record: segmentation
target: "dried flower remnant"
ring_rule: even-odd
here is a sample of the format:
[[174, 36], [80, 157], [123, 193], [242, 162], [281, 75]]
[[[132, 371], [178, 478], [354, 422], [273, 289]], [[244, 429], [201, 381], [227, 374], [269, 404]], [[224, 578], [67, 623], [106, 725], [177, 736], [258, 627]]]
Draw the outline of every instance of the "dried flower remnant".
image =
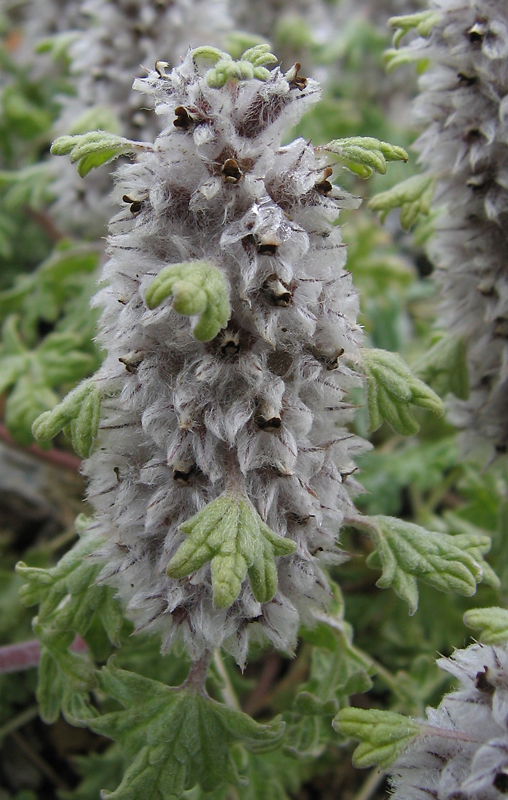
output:
[[109, 354], [94, 381], [104, 398], [96, 447], [84, 467], [95, 512], [94, 529], [108, 540], [100, 555], [107, 561], [101, 580], [115, 587], [139, 630], [159, 630], [165, 650], [181, 639], [194, 660], [218, 645], [244, 663], [249, 641], [267, 639], [286, 652], [294, 646], [300, 623], [312, 623], [313, 611], [327, 603], [330, 593], [325, 567], [342, 559], [336, 542], [344, 516], [354, 509], [347, 489], [354, 486], [355, 455], [368, 445], [346, 429], [354, 411], [343, 395], [362, 379], [351, 365], [358, 363], [361, 334], [356, 322], [358, 299], [345, 266], [346, 254], [335, 221], [343, 207], [357, 207], [358, 200], [333, 186], [321, 187], [332, 175], [317, 159], [313, 146], [301, 139], [281, 147], [282, 136], [319, 97], [319, 87], [312, 79], [296, 82], [297, 68], [283, 75], [265, 45], [248, 50], [239, 62], [211, 47], [192, 51], [181, 66], [169, 72], [161, 65], [134, 86], [151, 94], [166, 126], [152, 149], [117, 171], [117, 197], [124, 200], [110, 227], [110, 260], [103, 271], [106, 284], [94, 302], [103, 308], [100, 340]]

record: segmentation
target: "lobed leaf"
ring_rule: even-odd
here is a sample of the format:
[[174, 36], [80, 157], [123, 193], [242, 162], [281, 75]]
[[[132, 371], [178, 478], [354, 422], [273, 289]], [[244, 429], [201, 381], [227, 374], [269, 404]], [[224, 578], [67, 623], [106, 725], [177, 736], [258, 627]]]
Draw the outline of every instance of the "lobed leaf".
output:
[[400, 208], [400, 219], [403, 229], [409, 230], [420, 214], [429, 214], [435, 188], [436, 178], [430, 173], [414, 176], [398, 184], [388, 191], [377, 194], [370, 200], [368, 205], [371, 210], [380, 212], [382, 222], [391, 210]]
[[423, 380], [434, 387], [437, 393], [443, 397], [450, 392], [460, 399], [467, 400], [469, 396], [469, 373], [466, 344], [461, 337], [446, 334], [439, 338], [434, 345], [413, 364], [413, 371]]
[[408, 154], [403, 148], [369, 137], [356, 136], [333, 140], [327, 144], [316, 147], [316, 151], [332, 153], [343, 165], [363, 178], [370, 178], [374, 172], [385, 174], [387, 170], [387, 163], [391, 161], [408, 161]]
[[60, 136], [53, 143], [51, 150], [52, 155], [69, 155], [71, 162], [78, 162], [78, 172], [82, 178], [93, 169], [111, 161], [123, 155], [129, 155], [148, 150], [154, 150], [151, 144], [137, 142], [107, 131], [99, 130], [81, 134]]
[[89, 454], [98, 431], [100, 417], [101, 397], [95, 381], [90, 379], [83, 382], [70, 392], [56, 407], [38, 416], [32, 426], [32, 433], [36, 440], [43, 442], [48, 442], [69, 425], [71, 426], [71, 440], [76, 453], [83, 458], [87, 458]]
[[416, 30], [419, 35], [425, 38], [428, 38], [436, 24], [441, 20], [441, 13], [431, 10], [427, 10], [411, 14], [392, 17], [388, 21], [389, 26], [396, 29], [393, 38], [393, 43], [394, 47], [398, 47], [403, 36], [410, 30]]
[[284, 729], [283, 723], [277, 719], [268, 724], [258, 724], [247, 715], [220, 704], [184, 685], [178, 689], [170, 688], [163, 684], [116, 668], [111, 661], [98, 675], [100, 688], [110, 697], [120, 702], [125, 710], [110, 713], [89, 722], [89, 726], [97, 733], [108, 736], [121, 744], [129, 766], [119, 787], [112, 793], [104, 793], [104, 797], [113, 800], [137, 800], [141, 797], [158, 797], [162, 800], [179, 798], [185, 790], [198, 785], [205, 791], [211, 791], [224, 783], [239, 784], [238, 769], [231, 751], [232, 745], [239, 744], [255, 752], [273, 749], [278, 746]]
[[269, 602], [275, 594], [277, 587], [277, 573], [274, 557], [288, 555], [296, 551], [296, 544], [290, 540], [279, 536], [269, 529], [246, 498], [231, 492], [226, 492], [179, 527], [189, 537], [182, 543], [168, 565], [167, 574], [174, 579], [184, 578], [199, 569], [207, 562], [211, 562], [213, 601], [215, 608], [229, 608], [237, 598], [248, 571], [252, 590], [257, 600], [262, 603]]
[[383, 768], [390, 766], [404, 751], [413, 740], [421, 734], [422, 726], [419, 722], [390, 711], [383, 711], [376, 709], [344, 708], [338, 713], [333, 722], [334, 728], [344, 735], [349, 736], [361, 742], [354, 752], [353, 757], [353, 765], [360, 768], [376, 766]]
[[486, 644], [492, 645], [508, 641], [508, 610], [500, 607], [491, 607], [489, 608], [479, 608], [471, 609], [464, 614], [464, 622], [468, 627], [481, 630], [480, 641]]
[[368, 382], [367, 390], [368, 407], [371, 430], [376, 430], [385, 419], [398, 434], [409, 436], [418, 432], [419, 426], [410, 408], [412, 404], [431, 410], [437, 417], [444, 414], [444, 405], [436, 393], [414, 375], [397, 353], [377, 349], [363, 348], [363, 363]]
[[408, 603], [411, 616], [417, 610], [418, 604], [417, 578], [444, 592], [454, 591], [465, 596], [472, 596], [476, 590], [476, 585], [484, 579], [484, 570], [490, 580], [492, 570], [483, 560], [483, 556], [490, 548], [491, 542], [488, 536], [477, 532], [460, 535], [446, 534], [426, 530], [418, 525], [395, 518], [381, 515], [352, 521], [367, 530], [377, 550], [366, 560], [369, 566], [382, 568], [382, 575], [376, 584], [381, 588], [392, 587], [397, 594]]
[[195, 316], [199, 315], [199, 319], [193, 328], [193, 335], [199, 341], [208, 342], [217, 335], [221, 328], [225, 327], [231, 315], [228, 285], [222, 271], [207, 261], [193, 261], [169, 265], [162, 270], [149, 286], [145, 295], [145, 301], [149, 309], [154, 309], [170, 296], [173, 296], [173, 309], [182, 315]]

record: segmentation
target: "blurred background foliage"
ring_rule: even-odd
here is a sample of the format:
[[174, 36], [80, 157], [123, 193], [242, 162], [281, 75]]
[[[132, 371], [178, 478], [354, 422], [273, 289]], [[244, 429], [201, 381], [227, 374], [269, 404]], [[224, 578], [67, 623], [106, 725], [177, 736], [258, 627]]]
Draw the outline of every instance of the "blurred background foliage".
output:
[[[351, 559], [333, 571], [340, 589], [334, 601], [335, 629], [324, 624], [304, 632], [294, 660], [266, 650], [254, 651], [243, 675], [229, 658], [214, 663], [208, 684], [211, 695], [221, 700], [231, 691], [243, 709], [261, 721], [281, 712], [288, 727], [285, 750], [262, 756], [238, 752], [240, 771], [251, 780], [245, 788], [216, 790], [213, 797], [259, 800], [384, 797], [382, 778], [353, 771], [347, 749], [330, 723], [337, 708], [348, 702], [420, 716], [426, 704], [438, 702], [449, 682], [434, 665], [437, 653], [447, 654], [471, 641], [461, 616], [471, 606], [505, 605], [508, 589], [508, 511], [506, 466], [501, 459], [493, 464], [463, 452], [453, 427], [422, 412], [419, 435], [406, 440], [384, 425], [370, 437], [375, 448], [359, 459], [363, 492], [356, 500], [364, 513], [396, 516], [439, 532], [482, 531], [493, 537], [489, 561], [501, 580], [500, 591], [481, 586], [473, 598], [446, 596], [422, 586], [419, 609], [412, 618], [395, 593], [375, 587], [380, 572], [365, 565], [373, 544], [353, 528], [343, 531], [343, 547]], [[77, 94], [69, 49], [89, 20], [79, 18], [75, 2], [3, 0], [0, 11], [0, 438], [0, 646], [30, 640], [32, 611], [23, 607], [17, 594], [24, 580], [13, 572], [17, 560], [36, 567], [51, 567], [76, 538], [73, 520], [83, 509], [84, 485], [68, 439], [62, 434], [51, 451], [35, 446], [30, 425], [40, 413], [51, 408], [79, 381], [95, 372], [102, 356], [93, 339], [97, 315], [88, 306], [105, 253], [103, 237], [76, 238], [54, 219], [50, 148], [64, 99]], [[391, 41], [386, 19], [393, 13], [417, 10], [418, 3], [322, 0], [321, 28], [308, 23], [306, 3], [251, 3], [251, 10], [233, 0], [236, 32], [227, 39], [233, 56], [247, 43], [269, 39], [287, 69], [296, 59], [324, 84], [323, 99], [293, 132], [318, 144], [350, 135], [370, 136], [409, 148], [416, 135], [410, 124], [409, 103], [417, 85], [413, 66], [387, 76], [382, 56]], [[394, 164], [387, 174], [365, 182], [345, 171], [340, 177], [345, 187], [366, 200], [358, 212], [344, 212], [341, 223], [348, 248], [348, 265], [361, 297], [361, 319], [370, 345], [400, 353], [410, 365], [425, 353], [432, 338], [436, 293], [424, 244], [432, 232], [432, 217], [404, 233], [393, 211], [383, 226], [366, 205], [370, 197], [419, 172], [413, 157], [407, 165]], [[85, 729], [72, 727], [62, 718], [47, 726], [37, 718], [35, 669], [0, 673], [0, 800], [98, 800], [100, 789], [115, 789], [124, 767], [119, 747]], [[186, 676], [186, 663], [181, 653], [161, 657], [157, 639], [130, 636], [130, 625], [123, 624], [116, 664], [174, 686]], [[93, 620], [85, 639], [96, 661], [103, 664], [114, 651], [98, 619]], [[363, 397], [358, 397], [357, 431], [368, 436]], [[195, 788], [186, 793], [191, 800], [209, 796]], [[112, 701], [98, 694], [95, 700], [107, 710]], [[39, 30], [34, 32], [33, 15], [39, 15]], [[54, 21], [44, 30], [43, 15]]]

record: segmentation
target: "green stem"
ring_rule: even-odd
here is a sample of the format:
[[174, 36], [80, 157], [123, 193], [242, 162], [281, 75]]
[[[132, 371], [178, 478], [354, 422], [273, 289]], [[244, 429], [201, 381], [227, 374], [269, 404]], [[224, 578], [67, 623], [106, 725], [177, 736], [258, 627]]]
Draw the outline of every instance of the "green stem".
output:
[[17, 716], [10, 720], [0, 728], [0, 743], [5, 736], [9, 735], [23, 726], [38, 716], [38, 706], [34, 705], [26, 709]]
[[237, 711], [241, 711], [242, 710], [234, 689], [224, 662], [218, 649], [215, 649], [213, 657], [214, 664], [224, 684], [220, 691], [222, 698], [229, 707]]

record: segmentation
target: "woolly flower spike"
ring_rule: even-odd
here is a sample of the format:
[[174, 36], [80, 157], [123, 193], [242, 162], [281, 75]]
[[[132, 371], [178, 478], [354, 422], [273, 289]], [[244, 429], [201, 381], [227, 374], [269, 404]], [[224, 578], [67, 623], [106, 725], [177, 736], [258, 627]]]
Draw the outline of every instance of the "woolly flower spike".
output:
[[390, 769], [395, 790], [391, 800], [420, 800], [424, 798], [438, 798], [442, 800], [499, 800], [508, 793], [508, 649], [506, 645], [488, 646], [476, 644], [464, 650], [457, 650], [450, 659], [441, 658], [437, 665], [461, 681], [459, 690], [446, 695], [437, 709], [427, 709], [427, 719], [405, 752]]
[[[194, 659], [220, 645], [244, 663], [250, 639], [267, 639], [283, 651], [293, 648], [300, 623], [312, 624], [313, 610], [326, 604], [331, 594], [323, 568], [342, 559], [336, 542], [343, 519], [354, 511], [348, 492], [356, 454], [368, 446], [345, 428], [355, 409], [344, 400], [347, 391], [362, 382], [354, 367], [359, 361], [358, 300], [345, 266], [346, 254], [335, 222], [342, 207], [356, 207], [359, 201], [328, 182], [332, 170], [317, 161], [313, 146], [301, 139], [281, 147], [281, 137], [319, 97], [319, 85], [291, 71], [267, 70], [273, 59], [267, 47], [251, 48], [237, 63], [212, 47], [191, 52], [180, 67], [167, 73], [161, 64], [135, 87], [152, 94], [165, 127], [151, 151], [137, 152], [137, 161], [117, 171], [117, 195], [125, 206], [110, 223], [110, 257], [95, 304], [103, 308], [101, 342], [109, 354], [94, 381], [103, 403], [95, 449], [84, 466], [95, 511], [94, 530], [108, 541], [100, 554], [107, 563], [100, 580], [115, 587], [139, 629], [160, 630], [165, 649], [181, 639]], [[230, 65], [226, 83], [217, 80], [218, 64]]]
[[426, 128], [416, 144], [428, 176], [437, 180], [435, 201], [446, 205], [446, 212], [438, 221], [431, 249], [442, 291], [442, 305], [438, 325], [467, 346], [470, 383], [470, 398], [452, 402], [453, 421], [478, 440], [490, 440], [498, 450], [504, 451], [508, 444], [508, 244], [508, 5], [505, 0], [431, 0], [427, 27], [417, 29], [428, 38], [417, 38], [401, 55], [430, 64], [420, 80], [420, 94], [416, 102], [416, 117]]

